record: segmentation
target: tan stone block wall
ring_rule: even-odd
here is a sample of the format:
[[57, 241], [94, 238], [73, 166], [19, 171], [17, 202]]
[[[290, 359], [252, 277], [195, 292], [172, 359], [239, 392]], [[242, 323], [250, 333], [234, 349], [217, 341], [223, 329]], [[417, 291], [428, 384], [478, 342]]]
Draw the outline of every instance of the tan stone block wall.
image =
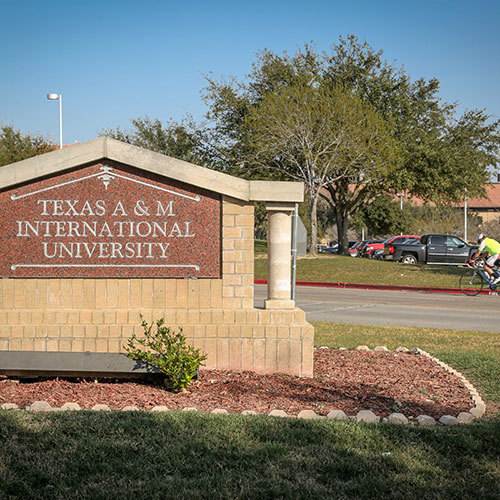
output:
[[223, 196], [222, 265], [222, 277], [218, 279], [6, 279], [0, 280], [0, 350], [21, 350], [79, 352], [123, 352], [123, 347], [132, 333], [141, 334], [140, 313], [149, 322], [164, 318], [167, 325], [173, 328], [182, 327], [188, 340], [208, 354], [207, 368], [242, 370], [253, 370], [261, 373], [278, 371], [303, 376], [312, 376], [313, 342], [313, 328], [305, 320], [305, 313], [300, 310], [261, 310], [253, 308], [254, 250], [254, 205]]
[[483, 224], [484, 223], [495, 221], [499, 221], [500, 217], [500, 213], [498, 212], [494, 212], [475, 210], [469, 210], [473, 213], [481, 217], [482, 217]]

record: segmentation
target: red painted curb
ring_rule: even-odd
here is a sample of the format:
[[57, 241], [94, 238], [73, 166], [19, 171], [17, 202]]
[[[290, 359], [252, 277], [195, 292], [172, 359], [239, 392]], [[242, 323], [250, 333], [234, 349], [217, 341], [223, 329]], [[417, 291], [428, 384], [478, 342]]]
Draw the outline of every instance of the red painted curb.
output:
[[[433, 293], [458, 294], [462, 294], [461, 289], [455, 288], [431, 287], [421, 287], [405, 285], [364, 284], [362, 284], [339, 282], [327, 282], [305, 281], [296, 281], [297, 286], [307, 286], [333, 288], [363, 289], [374, 290], [405, 291]], [[261, 279], [255, 279], [254, 284], [267, 284], [267, 280]], [[490, 289], [481, 291], [481, 295], [490, 295]]]

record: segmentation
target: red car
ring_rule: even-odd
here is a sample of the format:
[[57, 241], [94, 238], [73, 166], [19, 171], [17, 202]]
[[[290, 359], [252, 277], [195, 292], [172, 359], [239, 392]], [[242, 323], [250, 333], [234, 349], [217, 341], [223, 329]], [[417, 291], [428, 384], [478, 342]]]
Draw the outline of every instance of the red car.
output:
[[384, 241], [370, 244], [365, 248], [364, 257], [370, 257], [378, 250], [383, 250], [386, 257], [386, 259], [388, 254], [392, 256], [394, 250], [392, 247], [392, 253], [390, 245], [392, 243], [401, 243], [405, 240], [409, 238], [420, 238], [420, 236], [414, 235], [397, 235], [389, 238]]
[[371, 258], [376, 250], [379, 249], [380, 245], [383, 245], [384, 240], [368, 240], [365, 245], [361, 248], [360, 247], [359, 255], [360, 257]]
[[361, 241], [359, 242], [355, 242], [349, 249], [349, 255], [353, 257], [356, 257], [358, 254], [358, 249], [361, 245], [363, 242]]
[[415, 235], [398, 235], [387, 239], [382, 246], [384, 252], [384, 256], [385, 260], [392, 260], [394, 252], [394, 248], [392, 244], [404, 243], [406, 240], [411, 239], [419, 240], [421, 236]]

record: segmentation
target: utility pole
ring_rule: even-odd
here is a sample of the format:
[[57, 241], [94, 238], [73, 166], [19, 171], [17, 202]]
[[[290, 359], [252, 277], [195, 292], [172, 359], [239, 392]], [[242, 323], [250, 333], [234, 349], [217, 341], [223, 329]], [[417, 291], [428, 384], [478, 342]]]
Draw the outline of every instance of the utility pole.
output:
[[[400, 210], [402, 213], [403, 209], [403, 198], [407, 196], [407, 194], [401, 193], [397, 193], [396, 196], [399, 197], [400, 201]], [[401, 232], [401, 236], [403, 234], [402, 230]]]
[[467, 231], [467, 212], [468, 208], [467, 201], [467, 194], [465, 194], [464, 203], [464, 241], [468, 242], [467, 241], [467, 236], [468, 238]]

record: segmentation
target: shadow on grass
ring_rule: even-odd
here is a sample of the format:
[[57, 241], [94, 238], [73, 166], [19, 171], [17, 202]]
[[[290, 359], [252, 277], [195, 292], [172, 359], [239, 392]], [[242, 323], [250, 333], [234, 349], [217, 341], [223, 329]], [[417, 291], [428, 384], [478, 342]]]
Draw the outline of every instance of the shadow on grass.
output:
[[417, 266], [419, 269], [424, 270], [429, 273], [440, 276], [451, 276], [457, 278], [457, 287], [458, 285], [458, 281], [460, 277], [464, 272], [466, 268], [462, 266], [436, 265], [427, 265], [423, 264]]
[[498, 466], [500, 458], [500, 422], [488, 422], [452, 428], [416, 428], [405, 426], [373, 425], [325, 421], [308, 421], [262, 417], [222, 416], [176, 412], [162, 414], [142, 413], [94, 413], [88, 412], [45, 414], [0, 411], [0, 494], [1, 498], [46, 499], [90, 498], [94, 499], [191, 498], [410, 498], [496, 498], [500, 481]]

